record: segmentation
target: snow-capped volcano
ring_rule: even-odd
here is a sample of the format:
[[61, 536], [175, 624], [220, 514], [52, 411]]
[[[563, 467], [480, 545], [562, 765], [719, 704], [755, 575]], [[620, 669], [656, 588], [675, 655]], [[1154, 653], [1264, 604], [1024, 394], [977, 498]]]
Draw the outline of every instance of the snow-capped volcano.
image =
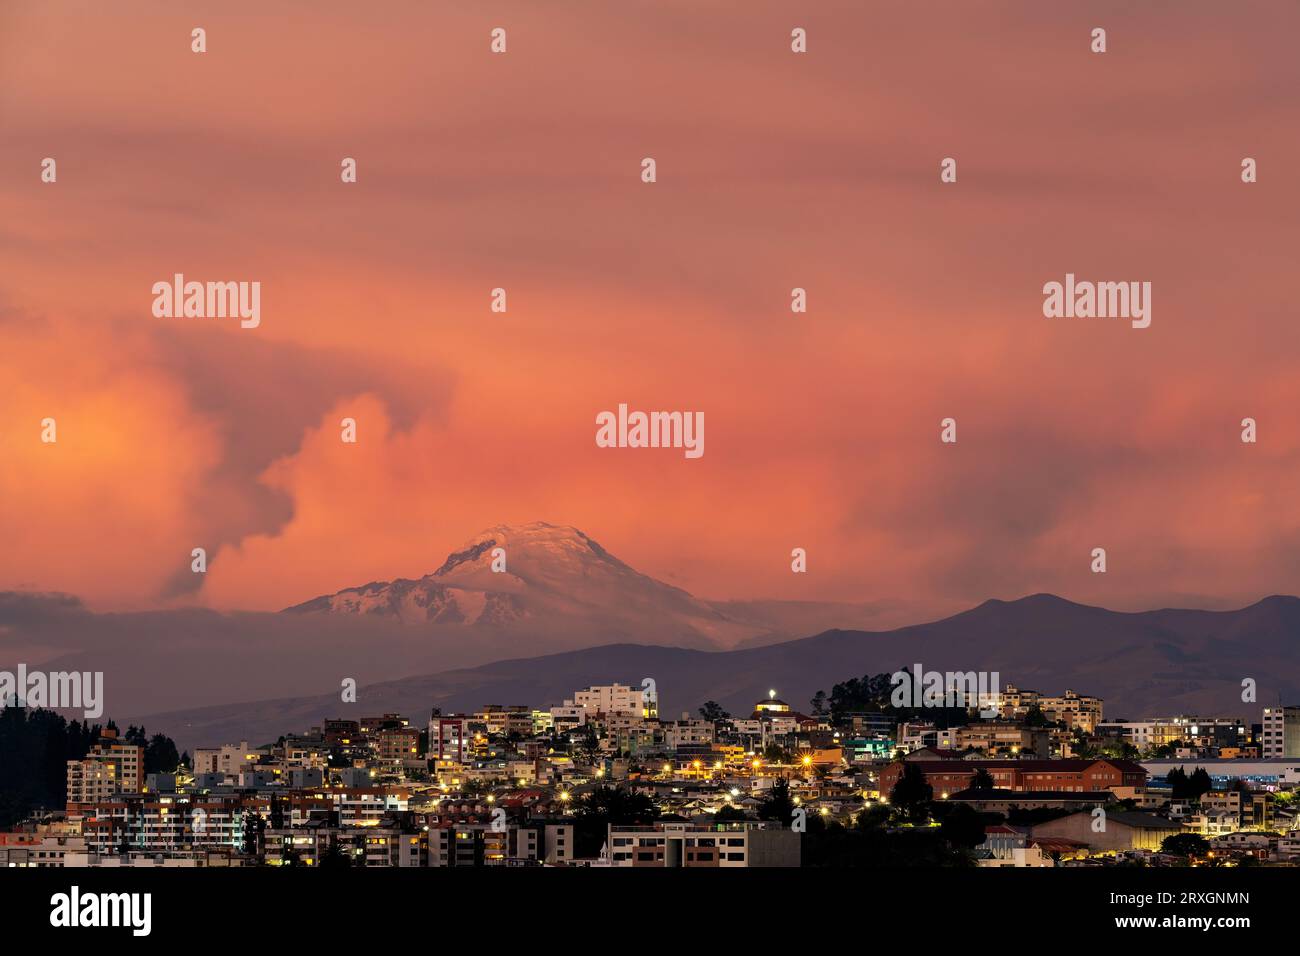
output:
[[766, 628], [727, 617], [705, 601], [634, 570], [577, 528], [537, 522], [520, 526], [499, 526], [486, 530], [449, 555], [437, 570], [420, 578], [375, 582], [317, 598], [286, 610], [297, 613], [366, 614], [394, 617], [406, 623], [435, 623], [514, 628], [520, 625], [597, 629], [608, 639], [631, 639], [661, 643], [729, 646], [763, 632]]

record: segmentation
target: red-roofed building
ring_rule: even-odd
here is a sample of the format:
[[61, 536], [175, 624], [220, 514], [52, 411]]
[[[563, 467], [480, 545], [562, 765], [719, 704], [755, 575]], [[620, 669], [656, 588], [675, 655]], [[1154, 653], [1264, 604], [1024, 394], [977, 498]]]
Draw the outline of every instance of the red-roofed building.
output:
[[939, 799], [969, 788], [977, 771], [983, 769], [991, 776], [994, 788], [1012, 791], [1061, 791], [1084, 792], [1108, 790], [1119, 787], [1145, 787], [1148, 775], [1140, 765], [1131, 761], [1106, 759], [1024, 760], [925, 760], [897, 761], [887, 766], [880, 774], [879, 789], [882, 795], [890, 793], [908, 765], [919, 767], [934, 791], [935, 798]]

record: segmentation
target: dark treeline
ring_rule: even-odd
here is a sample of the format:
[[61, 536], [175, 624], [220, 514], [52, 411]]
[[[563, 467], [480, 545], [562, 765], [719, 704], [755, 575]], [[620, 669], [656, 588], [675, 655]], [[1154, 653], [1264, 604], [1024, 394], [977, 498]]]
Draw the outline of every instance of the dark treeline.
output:
[[[815, 714], [827, 714], [838, 723], [844, 715], [856, 712], [876, 712], [888, 714], [899, 720], [922, 718], [934, 723], [940, 729], [963, 725], [970, 721], [966, 707], [895, 706], [893, 702], [894, 685], [892, 673], [866, 674], [866, 675], [835, 684], [830, 694], [820, 690], [811, 702]], [[906, 675], [905, 682], [910, 685], [912, 674], [905, 666], [900, 671]]]
[[[66, 804], [67, 761], [84, 758], [105, 729], [119, 730], [112, 720], [103, 725], [86, 721], [68, 720], [54, 711], [11, 706], [0, 709], [0, 829], [7, 829], [34, 811], [44, 809], [62, 810]], [[130, 726], [120, 737], [126, 742], [144, 747], [144, 773], [173, 772], [182, 761], [173, 741], [160, 733], [148, 738], [144, 727]]]

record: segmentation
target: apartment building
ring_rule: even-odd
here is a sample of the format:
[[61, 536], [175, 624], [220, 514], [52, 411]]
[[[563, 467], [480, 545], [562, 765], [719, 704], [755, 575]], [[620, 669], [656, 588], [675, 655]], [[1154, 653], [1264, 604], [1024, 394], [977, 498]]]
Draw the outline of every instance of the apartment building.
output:
[[1283, 758], [1300, 757], [1300, 706], [1280, 706], [1263, 708], [1262, 749], [1264, 758]]
[[428, 835], [429, 866], [436, 867], [492, 866], [567, 863], [573, 859], [574, 838], [572, 824], [556, 822], [498, 823], [445, 821], [429, 826]]
[[1033, 690], [1023, 690], [1009, 684], [1000, 693], [996, 702], [1000, 716], [1010, 719], [1022, 718], [1033, 709], [1038, 708], [1050, 722], [1063, 722], [1070, 730], [1078, 729], [1091, 735], [1103, 717], [1103, 700], [1097, 697], [1081, 695], [1069, 688], [1061, 696], [1045, 695]]
[[714, 742], [715, 726], [713, 721], [698, 719], [692, 719], [689, 713], [683, 713], [680, 720], [668, 722], [664, 726], [664, 741], [669, 750], [675, 750], [690, 746], [708, 746]]
[[418, 748], [420, 732], [417, 728], [408, 726], [380, 730], [372, 737], [376, 761], [384, 769], [390, 771], [399, 771], [403, 769], [419, 767], [425, 765]]
[[81, 806], [90, 805], [118, 794], [140, 792], [144, 785], [144, 747], [123, 742], [114, 730], [105, 730], [83, 760], [68, 760], [66, 774], [68, 811], [74, 812]]
[[489, 735], [526, 737], [532, 735], [534, 728], [533, 712], [525, 705], [490, 705], [485, 706], [484, 710], [477, 715], [477, 719], [485, 725], [486, 731]]
[[1008, 755], [1031, 754], [1045, 759], [1050, 756], [1050, 735], [1046, 729], [1026, 727], [1018, 723], [1007, 721], [982, 721], [966, 726], [946, 729], [936, 733], [937, 749], [965, 750], [974, 749], [990, 754], [1004, 754]]
[[242, 845], [246, 815], [266, 810], [267, 801], [258, 797], [181, 794], [168, 796], [152, 794], [144, 796], [127, 796], [98, 804], [88, 812], [82, 826], [89, 853], [116, 854], [124, 846], [133, 851], [153, 853], [203, 846], [225, 846], [237, 848]]
[[795, 867], [800, 865], [801, 834], [782, 827], [750, 823], [724, 824], [707, 827], [683, 823], [662, 823], [649, 826], [609, 826], [605, 858], [611, 866], [648, 867]]
[[65, 857], [69, 854], [84, 854], [87, 849], [84, 837], [25, 834], [4, 834], [8, 839], [0, 840], [0, 868], [57, 868], [65, 866]]
[[644, 693], [641, 689], [615, 683], [610, 685], [595, 685], [575, 693], [573, 698], [564, 701], [564, 706], [581, 708], [588, 717], [597, 714], [634, 714], [647, 718], [657, 717], [657, 701], [654, 695]]
[[242, 741], [238, 744], [226, 744], [216, 748], [200, 748], [195, 750], [192, 757], [193, 774], [213, 773], [234, 778], [262, 758], [270, 755], [270, 748], [253, 748], [248, 741]]
[[1101, 737], [1124, 740], [1140, 751], [1181, 744], [1196, 749], [1213, 749], [1238, 748], [1247, 742], [1249, 733], [1244, 721], [1234, 718], [1179, 716], [1149, 719], [1140, 721], [1102, 721], [1096, 725], [1096, 734]]
[[431, 760], [449, 760], [463, 764], [469, 757], [474, 747], [473, 734], [470, 726], [474, 719], [468, 716], [448, 715], [435, 715], [429, 720], [428, 733], [428, 755]]

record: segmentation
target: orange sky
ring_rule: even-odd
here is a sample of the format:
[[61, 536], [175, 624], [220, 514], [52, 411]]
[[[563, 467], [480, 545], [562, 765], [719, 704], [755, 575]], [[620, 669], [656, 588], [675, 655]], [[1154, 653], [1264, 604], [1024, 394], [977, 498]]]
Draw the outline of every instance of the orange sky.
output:
[[[1294, 265], [1300, 221], [1300, 59], [1294, 55], [1300, 8], [1286, 3], [1121, 3], [603, 2], [456, 4], [335, 2], [213, 5], [159, 2], [4, 4], [0, 24], [0, 589], [66, 590], [103, 609], [197, 604], [273, 609], [368, 580], [424, 574], [485, 526], [541, 520], [578, 526], [632, 566], [703, 596], [910, 601], [935, 612], [1041, 590], [1115, 607], [1231, 603], [1296, 589], [1300, 556], [1300, 390]], [[595, 413], [618, 406], [705, 411], [706, 455], [596, 448]], [[1042, 317], [1042, 286], [1065, 275], [1153, 283], [1153, 324]], [[151, 285], [179, 271], [192, 279], [261, 281], [262, 323], [153, 317]], [[213, 555], [206, 579], [188, 572], [194, 546]], [[342, 416], [359, 419], [357, 446], [337, 441]], [[1091, 27], [1108, 28], [1109, 53], [1088, 52]], [[809, 313], [789, 313], [791, 287], [808, 288]], [[809, 574], [789, 573], [793, 546], [809, 549]], [[789, 52], [791, 27], [808, 29], [809, 54]], [[1090, 549], [1107, 548], [1109, 573], [1089, 574]], [[1243, 416], [1259, 420], [1259, 444], [1238, 441]], [[942, 417], [958, 419], [959, 443], [939, 444]], [[1240, 183], [1241, 157], [1259, 160], [1260, 182]], [[958, 158], [958, 183], [938, 182], [942, 157]], [[358, 158], [359, 183], [339, 182], [342, 157]], [[488, 31], [507, 28], [508, 53], [489, 53]], [[58, 445], [39, 443], [43, 417], [58, 419]], [[494, 286], [508, 289], [509, 313], [488, 311]], [[657, 158], [659, 182], [640, 183], [642, 157]], [[39, 182], [43, 157], [58, 159], [58, 183]], [[208, 53], [190, 53], [192, 27], [208, 30]]]

